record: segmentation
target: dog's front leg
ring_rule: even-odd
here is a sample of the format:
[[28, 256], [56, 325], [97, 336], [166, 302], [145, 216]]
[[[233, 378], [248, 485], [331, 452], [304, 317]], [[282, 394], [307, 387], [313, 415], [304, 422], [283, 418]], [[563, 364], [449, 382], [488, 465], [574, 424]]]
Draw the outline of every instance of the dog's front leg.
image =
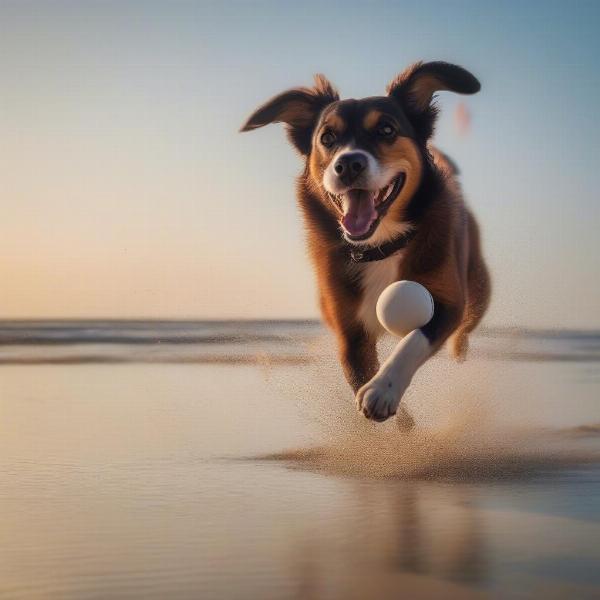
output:
[[376, 347], [376, 341], [361, 327], [357, 326], [340, 329], [338, 333], [338, 338], [340, 357], [346, 379], [355, 393], [367, 382], [372, 379], [378, 369], [378, 363]]
[[429, 340], [421, 330], [417, 328], [402, 339], [374, 377], [359, 389], [356, 396], [358, 407], [366, 417], [378, 422], [386, 420], [397, 412], [399, 403], [413, 376], [417, 370], [430, 356], [432, 352]]
[[372, 379], [360, 388], [356, 395], [357, 407], [368, 418], [379, 422], [384, 421], [396, 413], [400, 402], [414, 375], [418, 369], [442, 344], [456, 326], [460, 311], [436, 303], [436, 312], [432, 320], [423, 328], [414, 330], [402, 339]]

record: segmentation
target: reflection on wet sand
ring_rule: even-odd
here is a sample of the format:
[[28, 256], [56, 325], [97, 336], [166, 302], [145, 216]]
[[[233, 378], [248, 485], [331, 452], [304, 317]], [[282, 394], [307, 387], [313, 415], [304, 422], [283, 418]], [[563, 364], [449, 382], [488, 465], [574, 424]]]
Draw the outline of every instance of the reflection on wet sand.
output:
[[431, 525], [429, 513], [423, 514], [428, 508], [420, 504], [419, 495], [424, 492], [418, 489], [418, 484], [412, 482], [407, 485], [399, 485], [398, 494], [391, 521], [396, 522], [397, 540], [394, 563], [399, 571], [426, 575], [453, 581], [477, 584], [485, 581], [486, 572], [485, 549], [480, 521], [476, 508], [470, 503], [466, 489], [453, 490], [449, 493], [451, 506], [449, 518], [444, 519], [452, 525], [443, 527], [436, 533], [437, 542], [432, 545], [427, 533], [427, 527]]
[[328, 597], [343, 598], [405, 598], [435, 597], [438, 593], [449, 598], [482, 597], [487, 577], [487, 560], [482, 520], [477, 509], [470, 501], [468, 491], [449, 488], [437, 489], [419, 482], [399, 482], [392, 487], [381, 485], [375, 488], [356, 483], [357, 503], [355, 513], [347, 516], [348, 529], [342, 534], [321, 529], [304, 531], [293, 544], [294, 551], [290, 559], [298, 585], [298, 598], [319, 599]]
[[[345, 496], [342, 517], [313, 526], [305, 526], [290, 541], [290, 568], [297, 583], [297, 598], [451, 598], [515, 597], [524, 598], [597, 598], [600, 592], [600, 577], [592, 566], [599, 563], [600, 524], [544, 514], [503, 511], [481, 507], [486, 495], [478, 486], [412, 481], [397, 482], [381, 481], [377, 484], [355, 481], [351, 494], [354, 499], [351, 511]], [[497, 488], [492, 488], [488, 493], [502, 492]]]

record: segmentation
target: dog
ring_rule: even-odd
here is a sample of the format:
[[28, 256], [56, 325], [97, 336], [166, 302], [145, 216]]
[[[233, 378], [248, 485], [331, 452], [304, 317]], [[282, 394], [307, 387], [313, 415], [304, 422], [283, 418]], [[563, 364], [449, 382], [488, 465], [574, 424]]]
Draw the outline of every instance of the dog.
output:
[[[464, 68], [444, 62], [419, 62], [407, 68], [388, 85], [386, 96], [341, 100], [336, 89], [323, 75], [316, 75], [313, 87], [294, 88], [277, 95], [258, 108], [240, 129], [247, 132], [275, 122], [284, 122], [289, 140], [303, 158], [304, 168], [297, 181], [297, 197], [307, 231], [308, 250], [318, 281], [320, 307], [324, 321], [335, 333], [345, 377], [355, 393], [359, 410], [368, 418], [380, 422], [397, 413], [411, 426], [411, 416], [398, 406], [416, 370], [448, 340], [451, 353], [460, 361], [466, 356], [469, 333], [478, 325], [489, 304], [491, 287], [489, 274], [482, 255], [478, 223], [463, 201], [455, 164], [430, 143], [438, 111], [434, 94], [443, 90], [472, 95], [481, 89], [478, 79]], [[383, 366], [379, 368], [376, 343], [383, 330], [376, 316], [376, 299], [389, 284], [402, 279], [415, 281], [426, 287], [434, 298], [435, 314], [426, 325], [406, 336]]]

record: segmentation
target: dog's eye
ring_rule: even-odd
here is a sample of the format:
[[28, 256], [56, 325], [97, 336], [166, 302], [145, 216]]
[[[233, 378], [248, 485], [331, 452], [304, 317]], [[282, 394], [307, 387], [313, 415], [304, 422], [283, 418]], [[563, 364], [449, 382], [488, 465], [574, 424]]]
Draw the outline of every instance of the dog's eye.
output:
[[391, 124], [387, 123], [381, 123], [377, 129], [377, 135], [381, 137], [388, 138], [392, 137], [395, 133], [395, 129]]
[[321, 135], [320, 140], [323, 146], [327, 148], [329, 148], [334, 144], [335, 140], [335, 136], [332, 132], [328, 131], [326, 131]]

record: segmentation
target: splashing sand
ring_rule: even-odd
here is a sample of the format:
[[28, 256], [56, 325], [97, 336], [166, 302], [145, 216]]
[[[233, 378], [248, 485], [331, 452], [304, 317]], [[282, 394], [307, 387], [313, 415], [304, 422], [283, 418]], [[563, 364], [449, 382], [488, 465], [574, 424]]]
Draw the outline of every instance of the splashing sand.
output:
[[353, 410], [352, 400], [333, 358], [323, 360], [324, 356], [335, 356], [320, 348], [317, 366], [302, 369], [302, 381], [278, 381], [283, 394], [293, 391], [296, 403], [303, 416], [316, 425], [316, 443], [310, 446], [264, 455], [260, 459], [282, 461], [291, 467], [361, 477], [469, 481], [492, 479], [533, 477], [600, 461], [600, 446], [591, 449], [574, 442], [576, 437], [597, 437], [600, 427], [596, 425], [560, 430], [549, 430], [533, 423], [505, 424], [501, 413], [518, 411], [520, 403], [528, 401], [529, 388], [524, 386], [520, 395], [514, 393], [514, 380], [510, 386], [512, 397], [507, 401], [502, 384], [507, 375], [497, 363], [474, 361], [466, 368], [438, 357], [423, 368], [413, 382], [404, 402], [418, 423], [410, 432], [400, 431], [394, 418], [383, 424], [372, 423]]
[[600, 462], [600, 454], [582, 450], [566, 449], [542, 432], [533, 430], [526, 432], [479, 430], [478, 435], [473, 435], [473, 428], [480, 425], [475, 421], [464, 421], [461, 425], [435, 430], [417, 428], [407, 434], [390, 428], [367, 432], [357, 429], [323, 445], [274, 453], [260, 458], [288, 462], [291, 466], [339, 474], [380, 478], [426, 479], [475, 481], [486, 479], [519, 478], [539, 476], [560, 469], [568, 469], [587, 464]]

